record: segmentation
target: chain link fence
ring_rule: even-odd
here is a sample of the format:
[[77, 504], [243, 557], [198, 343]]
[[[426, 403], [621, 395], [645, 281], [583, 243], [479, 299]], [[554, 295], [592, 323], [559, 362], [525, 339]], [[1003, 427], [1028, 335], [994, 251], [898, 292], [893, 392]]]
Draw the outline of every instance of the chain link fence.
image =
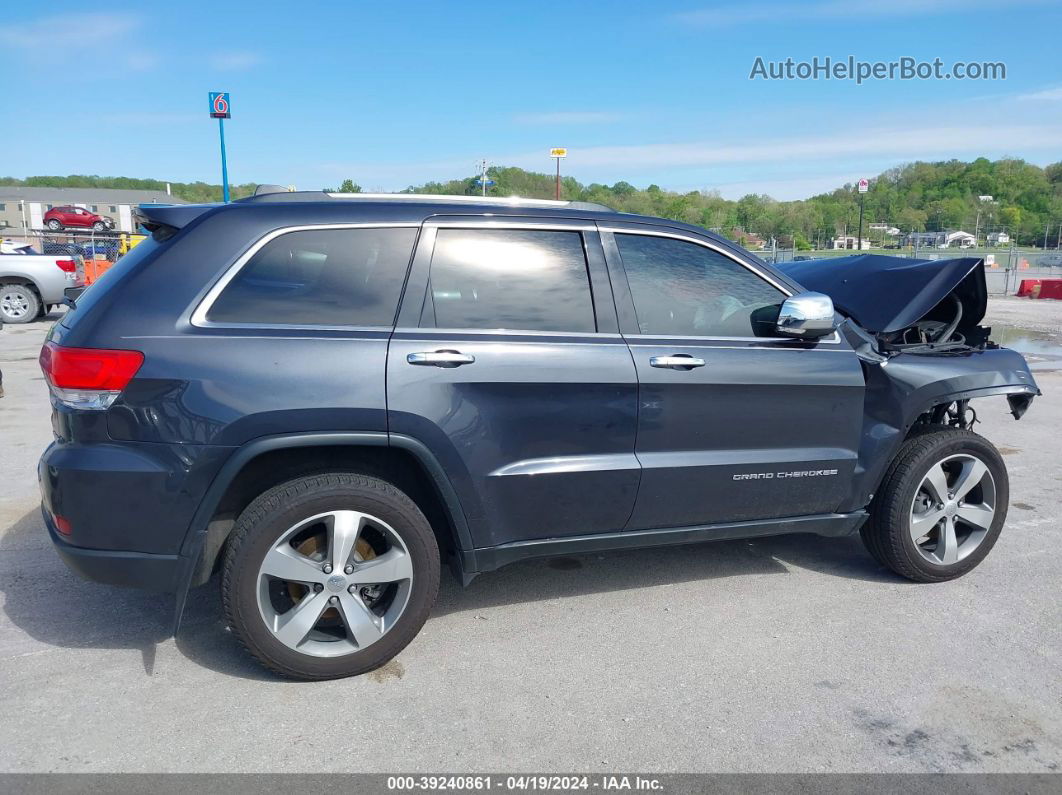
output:
[[62, 231], [30, 230], [26, 233], [4, 237], [5, 242], [28, 244], [34, 253], [79, 258], [84, 261], [87, 282], [91, 284], [144, 236], [142, 235], [108, 230], [98, 231], [90, 229], [80, 230], [67, 229]]

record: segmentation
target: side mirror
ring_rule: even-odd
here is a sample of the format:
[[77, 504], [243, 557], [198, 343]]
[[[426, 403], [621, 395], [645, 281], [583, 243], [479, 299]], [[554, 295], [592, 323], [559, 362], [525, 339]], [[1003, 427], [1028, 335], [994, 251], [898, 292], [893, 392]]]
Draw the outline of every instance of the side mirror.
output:
[[781, 335], [805, 339], [818, 338], [832, 333], [835, 329], [835, 314], [832, 299], [826, 295], [814, 292], [804, 292], [786, 299], [782, 304], [776, 324], [776, 332]]

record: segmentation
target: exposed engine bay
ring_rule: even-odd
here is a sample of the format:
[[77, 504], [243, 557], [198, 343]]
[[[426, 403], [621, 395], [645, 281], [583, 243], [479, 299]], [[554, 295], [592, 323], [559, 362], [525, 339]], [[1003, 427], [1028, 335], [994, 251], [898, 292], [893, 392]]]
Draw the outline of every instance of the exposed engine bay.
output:
[[876, 351], [887, 356], [898, 353], [925, 355], [963, 354], [993, 346], [989, 339], [990, 329], [979, 325], [987, 310], [987, 294], [983, 258], [954, 258], [939, 260], [924, 260], [876, 255], [858, 255], [833, 259], [779, 264], [781, 269], [804, 286], [831, 296], [837, 309], [853, 321], [873, 339]]

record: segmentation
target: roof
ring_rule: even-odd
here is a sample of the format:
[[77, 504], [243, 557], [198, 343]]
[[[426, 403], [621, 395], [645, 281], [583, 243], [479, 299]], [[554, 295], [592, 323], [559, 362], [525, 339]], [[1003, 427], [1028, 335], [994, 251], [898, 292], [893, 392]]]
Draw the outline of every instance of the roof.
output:
[[[619, 212], [591, 202], [560, 202], [534, 199], [464, 196], [401, 194], [330, 194], [320, 191], [280, 191], [243, 198], [230, 203], [190, 204], [171, 207], [143, 204], [136, 211], [146, 222], [181, 228], [197, 217], [209, 213], [249, 212], [258, 210], [273, 223], [288, 225], [299, 223], [309, 224], [363, 222], [381, 220], [418, 224], [433, 216], [469, 215], [518, 216], [597, 221], [606, 224], [630, 224], [649, 223], [668, 227], [711, 238], [728, 247], [737, 247], [730, 240], [704, 228], [675, 220]], [[513, 213], [499, 212], [499, 207], [512, 207]]]
[[187, 204], [184, 200], [168, 194], [164, 191], [90, 188], [36, 187], [0, 185], [0, 200], [18, 200], [75, 204], [96, 203], [137, 205], [142, 204]]

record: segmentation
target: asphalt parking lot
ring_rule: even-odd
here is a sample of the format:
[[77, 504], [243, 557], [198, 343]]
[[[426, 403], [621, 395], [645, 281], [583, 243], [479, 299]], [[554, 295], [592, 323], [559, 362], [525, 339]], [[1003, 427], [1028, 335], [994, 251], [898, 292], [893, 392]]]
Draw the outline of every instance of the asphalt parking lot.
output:
[[1062, 498], [1062, 302], [992, 299], [987, 322], [1014, 326], [1013, 339], [1029, 339], [1042, 396], [1020, 423], [1012, 420], [1001, 397], [980, 402], [978, 430], [1000, 446], [1011, 475], [1011, 509], [1004, 533], [990, 556], [975, 572], [950, 584], [915, 585], [879, 569], [856, 538], [782, 537], [524, 563], [480, 577], [464, 590], [445, 572], [438, 606], [419, 637], [396, 660], [364, 678], [313, 684], [278, 681], [244, 655], [222, 624], [216, 584], [193, 591], [180, 637], [169, 638], [172, 598], [92, 584], [69, 574], [47, 541], [38, 513], [35, 463], [50, 438], [48, 400], [36, 359], [48, 322], [0, 330], [0, 362], [7, 394], [0, 402], [0, 702], [0, 771], [410, 772], [546, 771], [745, 772], [888, 771], [1047, 772], [1062, 766]]

